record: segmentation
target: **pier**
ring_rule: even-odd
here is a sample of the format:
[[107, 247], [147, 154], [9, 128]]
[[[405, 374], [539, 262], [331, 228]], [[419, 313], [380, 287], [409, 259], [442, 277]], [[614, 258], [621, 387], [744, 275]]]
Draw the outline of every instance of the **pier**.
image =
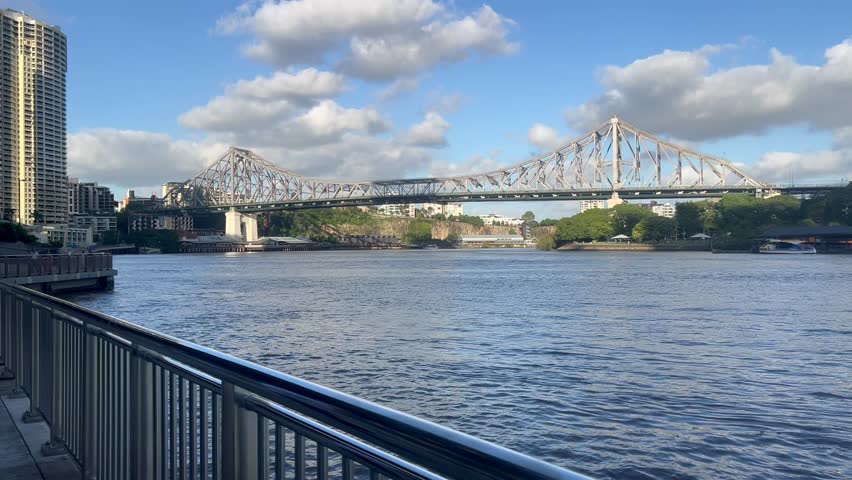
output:
[[104, 253], [92, 254], [60, 255], [8, 256], [0, 256], [0, 282], [17, 285], [23, 285], [33, 289], [49, 293], [58, 293], [71, 291], [92, 290], [112, 290], [114, 285], [114, 277], [118, 272], [113, 269], [112, 255]]

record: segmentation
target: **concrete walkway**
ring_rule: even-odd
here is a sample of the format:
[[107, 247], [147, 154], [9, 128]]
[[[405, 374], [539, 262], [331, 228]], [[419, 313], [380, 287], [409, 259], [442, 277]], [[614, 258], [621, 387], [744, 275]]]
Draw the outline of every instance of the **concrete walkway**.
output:
[[75, 461], [67, 454], [45, 457], [41, 452], [41, 446], [49, 440], [49, 428], [45, 422], [40, 422], [27, 424], [22, 421], [23, 415], [29, 406], [29, 399], [25, 397], [19, 398], [10, 398], [8, 394], [13, 386], [12, 381], [2, 380], [0, 384], [0, 479], [7, 480], [68, 480], [82, 477]]

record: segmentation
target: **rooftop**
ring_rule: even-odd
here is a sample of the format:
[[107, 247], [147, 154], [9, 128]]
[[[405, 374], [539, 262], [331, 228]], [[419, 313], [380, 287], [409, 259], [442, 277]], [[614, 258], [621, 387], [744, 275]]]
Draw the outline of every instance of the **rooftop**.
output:
[[763, 233], [762, 237], [768, 238], [783, 237], [847, 237], [852, 238], [852, 227], [848, 226], [791, 226], [789, 227], [779, 227], [770, 229]]

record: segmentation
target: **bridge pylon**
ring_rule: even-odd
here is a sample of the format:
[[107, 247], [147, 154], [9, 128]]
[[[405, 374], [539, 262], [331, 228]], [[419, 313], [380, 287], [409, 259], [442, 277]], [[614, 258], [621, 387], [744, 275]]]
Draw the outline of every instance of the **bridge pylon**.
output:
[[225, 236], [231, 238], [249, 242], [256, 241], [258, 237], [257, 219], [255, 215], [239, 213], [232, 206], [225, 214], [226, 221], [225, 224]]

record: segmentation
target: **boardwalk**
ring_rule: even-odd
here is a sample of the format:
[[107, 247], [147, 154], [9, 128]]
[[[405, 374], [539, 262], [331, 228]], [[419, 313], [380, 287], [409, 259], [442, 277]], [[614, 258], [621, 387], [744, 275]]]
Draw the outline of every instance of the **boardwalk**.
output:
[[0, 480], [32, 480], [49, 479], [66, 480], [80, 477], [80, 473], [71, 457], [66, 454], [47, 457], [42, 454], [40, 448], [48, 440], [49, 430], [45, 422], [25, 424], [20, 420], [27, 409], [29, 402], [28, 398], [10, 398], [9, 394], [13, 386], [13, 380], [0, 380], [0, 452]]

